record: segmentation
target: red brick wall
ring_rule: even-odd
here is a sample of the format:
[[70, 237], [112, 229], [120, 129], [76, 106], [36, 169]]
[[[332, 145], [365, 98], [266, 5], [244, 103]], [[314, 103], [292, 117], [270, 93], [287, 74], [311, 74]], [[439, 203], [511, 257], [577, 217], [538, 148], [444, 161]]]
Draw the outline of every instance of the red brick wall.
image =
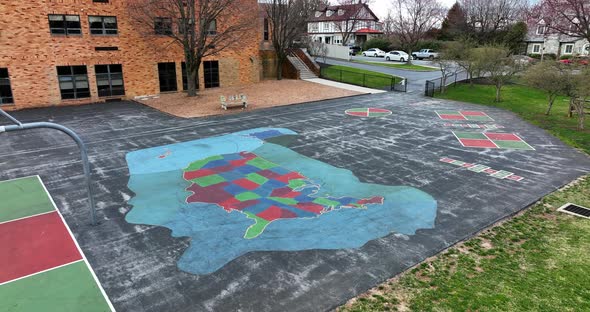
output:
[[[9, 0], [3, 2], [0, 23], [0, 67], [8, 69], [15, 104], [6, 108], [22, 108], [90, 103], [105, 100], [98, 97], [94, 69], [94, 64], [122, 64], [126, 98], [132, 98], [139, 95], [151, 95], [159, 93], [157, 62], [177, 62], [178, 89], [182, 91], [181, 63], [184, 59], [182, 51], [177, 45], [168, 43], [172, 40], [166, 37], [145, 36], [143, 30], [129, 18], [125, 0], [111, 0], [107, 3], [94, 3], [90, 0], [43, 0], [33, 1]], [[206, 58], [206, 60], [218, 60], [220, 64], [220, 83], [222, 87], [259, 82], [260, 75], [259, 45], [262, 38], [261, 31], [256, 27], [243, 36], [238, 46], [224, 50], [217, 55]], [[87, 65], [88, 78], [90, 84], [91, 98], [76, 100], [61, 100], [56, 67], [62, 65]], [[66, 14], [79, 15], [82, 26], [82, 35], [63, 36], [50, 34], [48, 18], [48, 14]], [[91, 15], [116, 16], [118, 24], [118, 36], [99, 36], [90, 34], [88, 18]], [[257, 7], [257, 0], [242, 0], [236, 5], [253, 7]], [[96, 46], [117, 46], [119, 51], [95, 51]], [[218, 27], [223, 27], [223, 21], [218, 21]], [[200, 79], [203, 87], [203, 70]]]

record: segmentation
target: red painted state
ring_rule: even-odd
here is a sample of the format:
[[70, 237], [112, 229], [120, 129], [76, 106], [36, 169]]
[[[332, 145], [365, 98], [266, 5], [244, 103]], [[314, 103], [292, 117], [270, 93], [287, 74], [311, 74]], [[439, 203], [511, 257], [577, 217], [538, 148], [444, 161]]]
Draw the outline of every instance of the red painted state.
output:
[[519, 137], [514, 134], [506, 133], [484, 133], [487, 137], [493, 140], [515, 141], [522, 141]]
[[79, 251], [57, 212], [37, 216], [6, 223], [0, 225], [0, 283], [5, 282], [82, 259]]
[[487, 114], [483, 112], [479, 111], [460, 111], [460, 113], [466, 116], [487, 116]]
[[213, 171], [208, 169], [200, 169], [198, 170], [185, 172], [183, 175], [183, 178], [187, 180], [190, 180], [206, 176], [211, 175], [217, 173]]
[[441, 119], [454, 120], [466, 120], [466, 118], [464, 116], [460, 115], [440, 114], [442, 115], [439, 115]]
[[492, 141], [485, 139], [459, 139], [462, 144], [466, 147], [471, 147], [490, 148], [498, 148]]
[[244, 178], [240, 179], [233, 181], [233, 183], [248, 190], [253, 190], [259, 187], [260, 185], [248, 179]]

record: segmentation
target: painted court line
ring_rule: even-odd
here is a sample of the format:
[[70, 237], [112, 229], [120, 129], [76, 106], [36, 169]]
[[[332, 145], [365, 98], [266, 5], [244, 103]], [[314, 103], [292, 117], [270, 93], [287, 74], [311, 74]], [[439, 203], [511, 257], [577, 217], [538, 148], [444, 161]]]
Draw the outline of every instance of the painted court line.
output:
[[54, 213], [54, 211], [47, 211], [49, 212], [45, 212], [37, 214], [36, 214], [29, 216], [18, 218], [6, 221], [0, 222], [0, 226], [1, 225], [12, 222], [23, 220], [29, 218], [37, 217], [43, 215], [51, 213]]
[[115, 310], [108, 296], [104, 290], [99, 280], [90, 264], [81, 248], [78, 243], [73, 233], [60, 212], [57, 207], [51, 195], [48, 191], [45, 185], [39, 175], [36, 175], [43, 188], [49, 198], [61, 220], [72, 239], [79, 252], [82, 257], [82, 259], [85, 263], [97, 285], [99, 289], [107, 303], [111, 311], [115, 311]]
[[488, 166], [480, 164], [472, 163], [468, 163], [446, 157], [441, 157], [439, 161], [457, 166], [461, 168], [464, 168], [470, 171], [478, 173], [485, 173], [492, 177], [499, 179], [506, 179], [519, 182], [525, 178], [508, 171], [502, 170], [496, 170], [492, 169]]
[[[464, 145], [461, 139], [456, 135], [454, 131], [452, 131], [453, 134], [459, 143], [464, 147], [475, 147], [473, 146], [468, 146]], [[485, 148], [499, 148], [493, 141], [489, 140], [495, 147], [482, 147]], [[480, 148], [482, 148], [481, 146]]]

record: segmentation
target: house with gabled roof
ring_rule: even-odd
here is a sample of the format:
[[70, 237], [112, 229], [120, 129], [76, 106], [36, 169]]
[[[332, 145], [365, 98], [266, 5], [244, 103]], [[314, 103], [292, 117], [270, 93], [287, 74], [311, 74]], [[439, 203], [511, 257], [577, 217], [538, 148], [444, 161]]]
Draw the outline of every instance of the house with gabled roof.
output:
[[527, 54], [532, 55], [554, 55], [559, 58], [565, 56], [590, 56], [590, 44], [587, 40], [571, 35], [564, 34], [554, 30], [551, 27], [552, 19], [540, 17], [529, 19], [528, 24], [528, 32], [525, 41]]
[[322, 6], [315, 11], [308, 23], [308, 34], [312, 41], [340, 45], [356, 45], [360, 46], [365, 42], [370, 39], [383, 35], [383, 26], [379, 19], [369, 7], [366, 3], [360, 3], [342, 5]]

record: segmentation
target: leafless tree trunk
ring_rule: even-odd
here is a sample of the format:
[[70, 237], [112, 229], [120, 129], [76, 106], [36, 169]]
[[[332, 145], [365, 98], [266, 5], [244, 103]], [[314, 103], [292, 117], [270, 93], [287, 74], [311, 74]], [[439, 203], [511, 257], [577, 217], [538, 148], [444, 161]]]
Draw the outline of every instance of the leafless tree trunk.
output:
[[423, 39], [428, 31], [432, 29], [443, 19], [445, 11], [444, 7], [436, 0], [392, 0], [393, 9], [391, 26], [395, 34], [397, 34], [399, 40], [402, 45], [408, 52], [410, 56], [407, 64], [411, 64], [411, 52], [417, 45], [419, 41]]
[[307, 23], [311, 13], [312, 15], [320, 2], [317, 0], [269, 0], [262, 4], [266, 12], [269, 22], [272, 42], [277, 58], [277, 79], [281, 80], [283, 76], [282, 68], [285, 61], [287, 60], [288, 50], [293, 47], [293, 42], [300, 37], [306, 32]]
[[527, 5], [527, 0], [461, 0], [461, 4], [465, 12], [469, 29], [479, 40], [483, 39], [485, 41], [498, 31], [503, 29], [523, 19], [523, 15], [526, 11]]
[[[198, 81], [200, 64], [204, 58], [218, 53], [226, 49], [241, 47], [241, 37], [249, 31], [254, 30], [252, 20], [257, 18], [256, 6], [244, 5], [243, 0], [128, 0], [128, 10], [132, 19], [137, 25], [144, 36], [155, 38], [159, 36], [165, 36], [171, 39], [170, 44], [176, 44], [182, 48], [185, 58], [188, 82], [188, 96], [195, 96], [199, 88]], [[165, 49], [168, 47], [164, 46], [158, 48]]]

